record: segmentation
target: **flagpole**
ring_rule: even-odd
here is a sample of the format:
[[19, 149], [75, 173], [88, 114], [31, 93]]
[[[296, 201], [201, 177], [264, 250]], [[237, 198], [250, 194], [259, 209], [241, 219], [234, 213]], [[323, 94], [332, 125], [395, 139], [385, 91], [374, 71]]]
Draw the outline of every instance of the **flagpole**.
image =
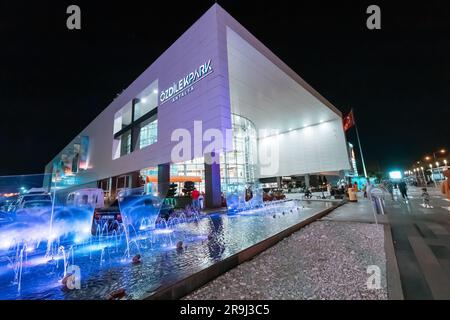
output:
[[353, 109], [351, 110], [353, 115], [355, 127], [358, 143], [360, 151], [360, 152], [363, 168], [364, 173], [366, 180], [368, 177], [367, 173], [364, 159], [363, 154], [362, 148], [360, 140], [359, 133], [356, 120], [355, 114], [353, 110]]

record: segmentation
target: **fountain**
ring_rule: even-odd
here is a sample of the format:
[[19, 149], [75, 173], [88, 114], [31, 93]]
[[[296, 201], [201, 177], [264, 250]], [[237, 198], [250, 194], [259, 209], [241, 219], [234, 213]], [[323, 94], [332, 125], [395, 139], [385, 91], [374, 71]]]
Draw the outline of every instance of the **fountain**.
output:
[[[285, 200], [266, 203], [262, 202], [262, 192], [254, 186], [251, 199], [247, 196], [244, 188], [237, 186], [234, 193], [229, 193], [230, 207], [228, 214], [205, 215], [190, 208], [172, 211], [164, 219], [160, 214], [161, 210], [166, 210], [164, 199], [145, 193], [140, 189], [122, 191], [118, 198], [122, 222], [112, 226], [101, 222], [93, 229], [95, 207], [89, 204], [81, 205], [69, 204], [65, 202], [67, 191], [52, 191], [51, 203], [46, 205], [24, 206], [0, 212], [0, 299], [108, 299], [108, 293], [123, 289], [127, 291], [126, 298], [141, 298], [164, 283], [176, 281], [203, 269], [302, 221], [310, 208], [306, 208], [298, 201]], [[72, 285], [77, 279], [81, 289], [74, 289]], [[79, 270], [77, 277], [72, 270]]]

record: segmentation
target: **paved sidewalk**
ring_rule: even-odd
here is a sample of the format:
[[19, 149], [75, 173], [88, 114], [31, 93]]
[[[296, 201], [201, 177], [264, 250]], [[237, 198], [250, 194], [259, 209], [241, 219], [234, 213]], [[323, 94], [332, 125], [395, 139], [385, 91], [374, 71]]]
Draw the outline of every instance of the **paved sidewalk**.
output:
[[409, 193], [410, 197], [409, 201], [404, 201], [397, 193], [395, 201], [388, 202], [386, 208], [387, 216], [391, 227], [396, 255], [400, 272], [401, 280], [405, 299], [450, 299], [450, 203], [439, 191], [429, 188], [432, 208], [422, 207], [421, 188], [410, 188]]
[[323, 220], [328, 220], [344, 222], [376, 223], [384, 224], [388, 224], [388, 219], [386, 215], [377, 215], [375, 214], [370, 202], [368, 199], [363, 198], [361, 193], [358, 193], [358, 202], [349, 202], [345, 205], [338, 208], [322, 219]]
[[[375, 215], [369, 201], [360, 197], [358, 202], [345, 204], [320, 220], [301, 230], [291, 237], [265, 252], [251, 262], [239, 266], [191, 295], [188, 299], [228, 298], [230, 292], [235, 298], [241, 292], [240, 298], [284, 299], [384, 299], [383, 295], [374, 296], [367, 292], [361, 295], [361, 287], [356, 291], [348, 290], [343, 280], [341, 288], [332, 281], [323, 281], [330, 269], [328, 264], [323, 264], [322, 254], [335, 254], [337, 263], [333, 267], [341, 268], [348, 259], [339, 242], [350, 251], [360, 252], [349, 248], [365, 248], [373, 257], [378, 256], [379, 244], [384, 244], [386, 266], [384, 274], [387, 284], [387, 298], [392, 299], [450, 299], [450, 203], [437, 189], [429, 188], [432, 208], [426, 208], [422, 205], [421, 188], [410, 188], [408, 201], [402, 199], [397, 191], [394, 200], [386, 200], [385, 215]], [[378, 223], [378, 230], [384, 230], [384, 236], [373, 237], [367, 235], [376, 232]], [[357, 273], [353, 276], [361, 281], [361, 273]], [[323, 234], [328, 241], [320, 241]], [[371, 244], [378, 250], [370, 251]], [[371, 239], [369, 245], [364, 240]], [[367, 261], [367, 256], [360, 261]], [[292, 279], [291, 274], [297, 274]], [[366, 235], [361, 237], [361, 232]], [[360, 263], [357, 268], [362, 268]]]

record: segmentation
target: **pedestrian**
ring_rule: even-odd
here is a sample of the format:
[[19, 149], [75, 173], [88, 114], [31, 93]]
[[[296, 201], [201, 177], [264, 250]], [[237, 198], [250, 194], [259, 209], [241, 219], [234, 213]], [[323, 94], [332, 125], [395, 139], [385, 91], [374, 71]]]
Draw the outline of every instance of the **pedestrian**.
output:
[[199, 192], [195, 187], [191, 194], [192, 204], [194, 210], [198, 210], [200, 209], [199, 200], [200, 194]]
[[428, 192], [427, 193], [427, 188], [422, 188], [422, 192], [423, 206], [427, 208], [431, 208], [430, 203], [430, 196]]
[[393, 189], [394, 187], [391, 181], [387, 180], [385, 186], [386, 184], [386, 188], [390, 195], [392, 200], [394, 201], [395, 200], [394, 198]]
[[365, 197], [370, 198], [368, 199], [372, 200], [372, 196], [371, 191], [373, 188], [373, 187], [368, 179], [367, 182], [365, 192]]
[[310, 199], [312, 198], [312, 191], [311, 193], [312, 188], [310, 187], [306, 189], [305, 193], [304, 197], [305, 195], [305, 198]]
[[362, 189], [364, 198], [367, 198], [367, 185], [365, 184]]
[[403, 198], [403, 199], [407, 200], [408, 199], [407, 190], [407, 186], [405, 182], [403, 181], [401, 181], [398, 185], [399, 190]]
[[204, 201], [205, 193], [203, 192], [201, 192], [199, 198], [199, 205], [200, 209], [203, 209], [204, 207]]

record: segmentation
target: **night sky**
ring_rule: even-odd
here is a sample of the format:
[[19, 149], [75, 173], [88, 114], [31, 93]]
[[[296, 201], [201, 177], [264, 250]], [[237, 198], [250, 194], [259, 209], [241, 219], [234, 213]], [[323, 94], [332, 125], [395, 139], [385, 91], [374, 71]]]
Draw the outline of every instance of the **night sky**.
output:
[[[354, 108], [369, 171], [408, 166], [417, 159], [443, 147], [450, 148], [450, 1], [423, 1], [416, 3], [409, 1], [301, 1], [293, 7], [294, 1], [275, 1], [223, 0], [218, 3], [311, 85], [344, 113]], [[0, 142], [1, 149], [0, 175], [42, 173], [45, 165], [109, 104], [112, 100], [136, 78], [212, 5], [215, 1], [160, 1], [160, 6], [154, 1], [35, 1], [26, 4], [11, 0], [0, 2]], [[82, 13], [82, 31], [69, 31], [66, 27], [66, 8], [71, 4], [80, 5]], [[366, 28], [366, 7], [371, 4], [378, 4], [382, 11], [382, 30], [371, 31]], [[353, 129], [348, 140], [355, 142]]]

